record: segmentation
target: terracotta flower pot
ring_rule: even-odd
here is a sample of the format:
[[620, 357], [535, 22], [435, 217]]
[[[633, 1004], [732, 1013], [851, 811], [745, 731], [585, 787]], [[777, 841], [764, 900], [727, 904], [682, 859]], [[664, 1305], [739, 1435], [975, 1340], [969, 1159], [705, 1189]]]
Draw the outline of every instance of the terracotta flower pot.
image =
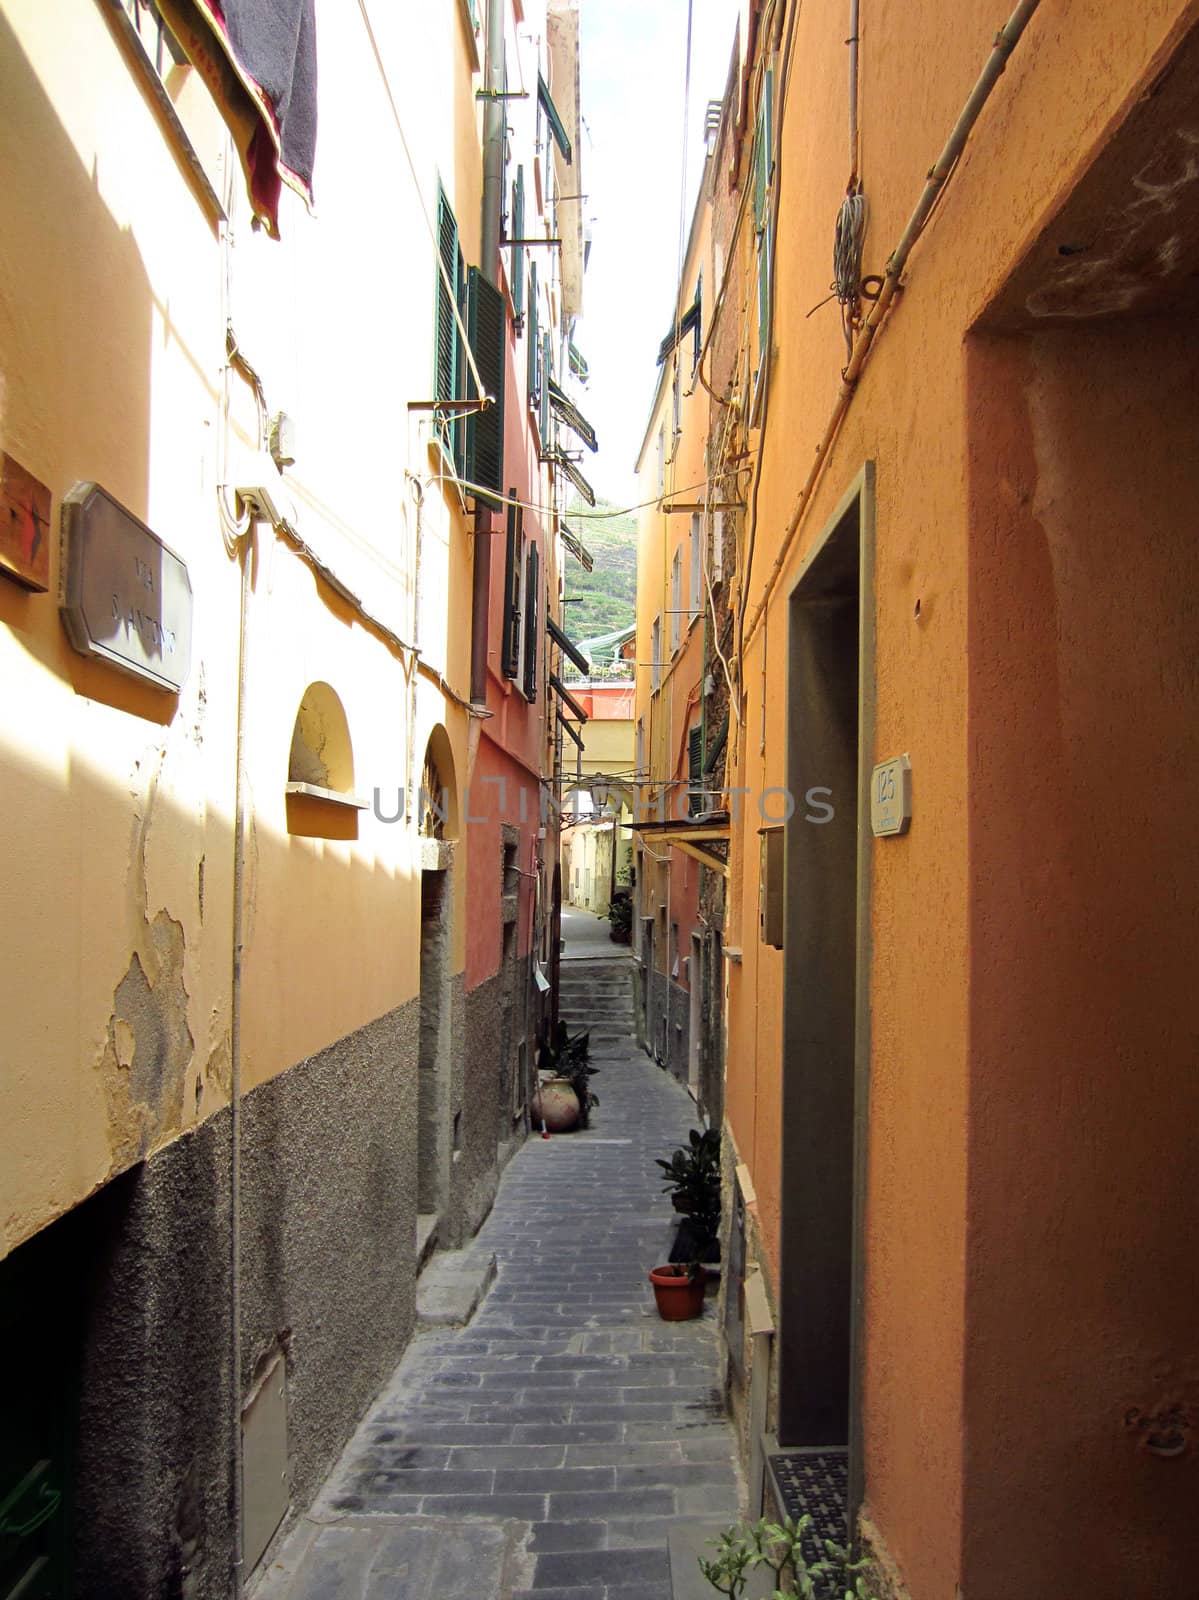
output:
[[546, 1132], [557, 1133], [569, 1131], [575, 1128], [579, 1122], [580, 1110], [578, 1098], [569, 1080], [562, 1078], [552, 1078], [542, 1082], [532, 1100], [531, 1113], [535, 1124], [544, 1121]]
[[693, 1276], [686, 1266], [663, 1265], [649, 1272], [649, 1280], [653, 1287], [659, 1315], [664, 1320], [688, 1320], [697, 1317], [702, 1313], [707, 1272], [700, 1266]]

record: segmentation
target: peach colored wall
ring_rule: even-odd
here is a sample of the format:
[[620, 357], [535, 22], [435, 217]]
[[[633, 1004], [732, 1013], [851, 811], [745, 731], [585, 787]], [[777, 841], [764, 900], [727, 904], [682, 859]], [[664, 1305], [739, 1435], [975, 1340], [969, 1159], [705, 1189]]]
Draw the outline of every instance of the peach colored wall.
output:
[[[971, 363], [972, 571], [971, 575], [972, 997], [965, 1588], [975, 1600], [1075, 1586], [1098, 1596], [1187, 1593], [1199, 1568], [1199, 1457], [1157, 1458], [1147, 1444], [1172, 1425], [1129, 1426], [1181, 1406], [1194, 1422], [1199, 1396], [1193, 1317], [1197, 1284], [1190, 1246], [1199, 1223], [1191, 1138], [1199, 1116], [1193, 1009], [1199, 858], [1189, 794], [1199, 762], [1199, 687], [1195, 643], [1199, 553], [1194, 536], [1199, 328], [1172, 318], [983, 342]], [[1005, 1538], [1032, 1487], [1037, 1495], [1037, 1540]]]
[[[1136, 87], [1140, 73], [1178, 19], [1196, 7], [1163, 0], [1135, 8], [1043, 5], [976, 129], [877, 345], [743, 670], [747, 708], [735, 781], [751, 788], [783, 782], [785, 598], [832, 509], [866, 459], [877, 463], [877, 759], [908, 751], [914, 770], [915, 819], [906, 839], [876, 843], [872, 852], [872, 1035], [864, 1373], [866, 1512], [915, 1600], [1055, 1591], [998, 1560], [1005, 1539], [1026, 1553], [1042, 1543], [1038, 1528], [1020, 1539], [1013, 1518], [1017, 1485], [1029, 1491], [1024, 1517], [1051, 1479], [1012, 1460], [1017, 1435], [1035, 1446], [1037, 1429], [1058, 1427], [1056, 1462], [1077, 1442], [1078, 1420], [1061, 1416], [1049, 1376], [1019, 1357], [991, 1372], [977, 1411], [966, 1414], [962, 1385], [995, 1354], [985, 1343], [965, 1367], [968, 1316], [1017, 1293], [1011, 1261], [982, 1264], [978, 1285], [965, 1274], [968, 1205], [996, 1206], [1006, 1191], [1017, 1132], [980, 1169], [966, 1169], [972, 1101], [986, 1074], [976, 1058], [977, 1029], [1004, 1027], [998, 978], [982, 975], [979, 942], [996, 934], [978, 849], [990, 787], [966, 717], [974, 718], [963, 336]], [[774, 372], [759, 502], [758, 542], [745, 602], [755, 607], [830, 409], [845, 356], [835, 305], [806, 316], [828, 294], [827, 244], [846, 181], [846, 6], [822, 0], [804, 4], [796, 23], [796, 76], [783, 131]], [[976, 0], [945, 10], [884, 1], [862, 7], [862, 171], [871, 207], [864, 272], [880, 272], [990, 47], [996, 15]], [[734, 830], [729, 941], [744, 950], [730, 970], [727, 1115], [743, 1158], [751, 1165], [770, 1265], [777, 1272], [783, 958], [757, 943], [757, 814]], [[1076, 1520], [1068, 1548], [1089, 1540], [1111, 1552], [1104, 1504], [1095, 1501], [1095, 1523], [1083, 1532]], [[996, 1453], [986, 1425], [1008, 1416], [1007, 1448]], [[964, 1510], [980, 1541], [963, 1567]], [[1019, 647], [1018, 617], [996, 619], [1011, 649]], [[1059, 1304], [1058, 1345], [1076, 1335], [1067, 1307]], [[1006, 1590], [983, 1576], [989, 1560], [1008, 1573]], [[978, 1452], [963, 1464], [963, 1435], [969, 1421]], [[1164, 1313], [1177, 1308], [1163, 1285], [1154, 1294]], [[1015, 818], [1007, 848], [1029, 839]], [[1130, 1404], [1148, 1402], [1129, 1373]], [[1056, 973], [1057, 989], [1072, 977], [1070, 961]], [[989, 558], [1006, 569], [1001, 540]]]

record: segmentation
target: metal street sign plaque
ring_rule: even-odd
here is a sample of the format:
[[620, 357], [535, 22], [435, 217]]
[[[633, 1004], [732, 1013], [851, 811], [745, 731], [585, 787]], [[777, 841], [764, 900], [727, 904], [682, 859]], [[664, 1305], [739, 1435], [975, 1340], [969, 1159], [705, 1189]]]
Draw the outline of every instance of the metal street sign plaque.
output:
[[897, 836], [906, 833], [910, 825], [912, 811], [911, 796], [911, 769], [908, 757], [904, 755], [875, 766], [872, 773], [870, 796], [872, 833], [879, 837]]
[[192, 592], [186, 564], [147, 527], [94, 482], [77, 484], [63, 502], [63, 579], [61, 615], [74, 648], [171, 693], [179, 692], [191, 668]]

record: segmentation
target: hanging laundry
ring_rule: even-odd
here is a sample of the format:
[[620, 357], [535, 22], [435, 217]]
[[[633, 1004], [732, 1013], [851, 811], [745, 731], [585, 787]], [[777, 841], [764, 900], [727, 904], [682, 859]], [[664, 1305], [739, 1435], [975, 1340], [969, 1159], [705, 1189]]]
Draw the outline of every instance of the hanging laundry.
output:
[[159, 10], [190, 61], [203, 78], [230, 131], [239, 154], [255, 216], [273, 238], [279, 238], [278, 212], [282, 183], [287, 183], [311, 206], [317, 118], [317, 74], [314, 0], [158, 0]]

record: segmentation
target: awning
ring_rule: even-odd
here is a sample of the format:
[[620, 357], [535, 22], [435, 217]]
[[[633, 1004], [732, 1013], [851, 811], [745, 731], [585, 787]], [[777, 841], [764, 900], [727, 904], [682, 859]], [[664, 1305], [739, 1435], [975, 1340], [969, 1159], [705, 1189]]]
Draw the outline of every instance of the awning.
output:
[[685, 313], [677, 325], [660, 345], [657, 364], [661, 366], [685, 335], [698, 327], [701, 313], [701, 306], [698, 298]]
[[254, 213], [272, 237], [279, 238], [278, 211], [282, 182], [296, 190], [311, 208], [317, 120], [317, 72], [314, 0], [157, 0], [160, 14], [211, 94], [231, 134], [242, 165]]
[[547, 119], [552, 136], [567, 164], [572, 163], [572, 146], [561, 117], [554, 103], [544, 77], [538, 73], [538, 98]]
[[560, 533], [566, 549], [576, 558], [587, 573], [592, 573], [594, 564], [593, 559], [576, 534], [564, 524], [560, 527]]
[[566, 475], [589, 505], [594, 507], [596, 503], [595, 492], [574, 463], [569, 457], [559, 451], [548, 451], [542, 455], [541, 460], [557, 467]]
[[668, 844], [697, 859], [705, 866], [728, 877], [728, 862], [710, 847], [715, 844], [729, 841], [729, 815], [727, 811], [712, 813], [702, 818], [685, 818], [647, 822], [634, 822], [632, 828], [643, 840]]
[[591, 451], [595, 452], [599, 448], [594, 427], [585, 419], [571, 400], [551, 377], [548, 381], [548, 396], [550, 405], [561, 420], [577, 434]]
[[548, 632], [552, 641], [557, 644], [584, 675], [590, 671], [590, 663], [552, 617], [547, 616], [546, 623]]
[[587, 713], [580, 704], [570, 693], [566, 686], [556, 674], [550, 672], [549, 677], [550, 687], [557, 693], [562, 701], [575, 715], [582, 724], [589, 720]]

